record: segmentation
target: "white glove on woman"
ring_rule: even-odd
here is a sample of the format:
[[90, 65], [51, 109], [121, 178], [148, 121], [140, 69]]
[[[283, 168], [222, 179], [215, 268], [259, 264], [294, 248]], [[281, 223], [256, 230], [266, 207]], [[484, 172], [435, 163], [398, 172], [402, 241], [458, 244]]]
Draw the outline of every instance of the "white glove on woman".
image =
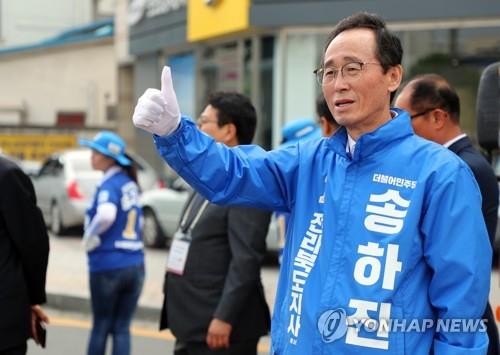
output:
[[82, 243], [86, 251], [88, 252], [92, 251], [101, 245], [101, 240], [99, 236], [95, 235], [86, 235], [88, 236], [84, 236], [82, 240]]
[[173, 86], [170, 68], [166, 66], [162, 69], [161, 86], [161, 90], [148, 88], [143, 95], [139, 98], [133, 114], [133, 122], [136, 127], [143, 129], [151, 133], [161, 136], [167, 135], [173, 132], [179, 125], [181, 116], [180, 111]]

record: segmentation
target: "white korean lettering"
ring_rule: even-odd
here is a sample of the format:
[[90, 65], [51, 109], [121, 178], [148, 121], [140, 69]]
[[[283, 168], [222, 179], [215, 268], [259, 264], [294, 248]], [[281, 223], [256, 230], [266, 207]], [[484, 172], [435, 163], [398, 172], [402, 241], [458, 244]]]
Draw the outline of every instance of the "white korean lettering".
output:
[[394, 290], [395, 281], [396, 273], [402, 271], [402, 262], [398, 260], [399, 245], [395, 244], [389, 244], [387, 248], [386, 261], [385, 265], [383, 283], [382, 288], [389, 290]]
[[[348, 307], [356, 309], [355, 313], [348, 317], [348, 324], [349, 324], [346, 336], [346, 343], [351, 345], [388, 350], [389, 348], [389, 341], [380, 339], [364, 337], [359, 334], [362, 328], [358, 324], [363, 323], [367, 329], [369, 328], [372, 332], [366, 334], [373, 334], [373, 329], [377, 329], [381, 319], [388, 319], [390, 316], [391, 303], [380, 303], [379, 320], [374, 320], [368, 315], [368, 311], [377, 312], [379, 307], [379, 303], [363, 300], [351, 299]], [[387, 329], [379, 330], [376, 334], [377, 337], [388, 338]]]
[[[404, 222], [404, 217], [406, 216], [410, 201], [403, 199], [397, 190], [390, 189], [385, 193], [380, 195], [374, 194], [370, 194], [370, 202], [378, 204], [383, 204], [383, 206], [368, 204], [366, 210], [369, 214], [365, 219], [364, 224], [367, 229], [371, 231], [387, 234], [393, 234], [397, 233], [402, 229]], [[397, 209], [396, 206], [404, 208], [405, 210]], [[390, 204], [389, 201], [395, 202]]]
[[[368, 255], [370, 256], [365, 256], [358, 259], [355, 265], [354, 276], [355, 280], [359, 283], [366, 286], [375, 284], [380, 278], [381, 265], [380, 261], [373, 256], [379, 257], [383, 256], [384, 249], [378, 247], [378, 243], [369, 242], [367, 246], [361, 245], [358, 246], [358, 254]], [[369, 273], [366, 277], [366, 272], [369, 267]]]

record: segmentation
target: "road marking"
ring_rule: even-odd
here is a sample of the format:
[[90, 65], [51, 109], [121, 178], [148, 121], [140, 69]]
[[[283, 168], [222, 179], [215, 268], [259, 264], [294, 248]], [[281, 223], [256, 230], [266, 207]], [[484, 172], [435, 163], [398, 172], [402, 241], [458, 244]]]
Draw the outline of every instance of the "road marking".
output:
[[[160, 332], [160, 331], [137, 327], [131, 327], [131, 331], [132, 335], [137, 336], [148, 338], [161, 339], [171, 341], [175, 340], [175, 338], [171, 332], [167, 330]], [[50, 317], [50, 321], [49, 326], [64, 327], [70, 327], [84, 329], [91, 329], [91, 325], [92, 325], [90, 321], [73, 319], [69, 318], [55, 317]], [[266, 342], [261, 341], [258, 345], [258, 352], [264, 352], [269, 353], [270, 349], [269, 344]]]
[[[136, 336], [151, 338], [170, 340], [175, 340], [175, 338], [169, 330], [161, 332], [144, 328], [137, 327], [131, 326], [131, 333]], [[63, 326], [84, 329], [90, 329], [92, 325], [90, 321], [67, 318], [54, 317], [50, 317], [50, 326]]]

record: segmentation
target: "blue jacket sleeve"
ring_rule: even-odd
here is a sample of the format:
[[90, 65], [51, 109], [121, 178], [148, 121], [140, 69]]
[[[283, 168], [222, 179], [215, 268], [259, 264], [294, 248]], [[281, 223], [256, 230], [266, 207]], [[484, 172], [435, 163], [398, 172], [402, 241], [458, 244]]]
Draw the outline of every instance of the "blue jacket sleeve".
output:
[[180, 125], [175, 132], [167, 136], [154, 136], [154, 141], [159, 153], [171, 167], [187, 182], [196, 190], [213, 203], [239, 205], [275, 210], [288, 211], [293, 203], [297, 178], [298, 156], [296, 146], [290, 149], [267, 152], [255, 145], [249, 145], [230, 148], [220, 143], [215, 142], [212, 138], [198, 130], [192, 122], [183, 118]]
[[[471, 172], [463, 163], [445, 177], [436, 177], [434, 182], [427, 192], [428, 200], [422, 223], [422, 231], [424, 235], [424, 255], [428, 264], [434, 273], [429, 288], [429, 298], [437, 313], [438, 320], [459, 320], [465, 322], [479, 322], [484, 311], [488, 300], [492, 253], [487, 232], [481, 212], [481, 199], [479, 190]], [[444, 328], [437, 330], [434, 341], [434, 353], [442, 355], [453, 354], [475, 355], [486, 354], [488, 339], [485, 329], [467, 332], [463, 327], [458, 331]]]

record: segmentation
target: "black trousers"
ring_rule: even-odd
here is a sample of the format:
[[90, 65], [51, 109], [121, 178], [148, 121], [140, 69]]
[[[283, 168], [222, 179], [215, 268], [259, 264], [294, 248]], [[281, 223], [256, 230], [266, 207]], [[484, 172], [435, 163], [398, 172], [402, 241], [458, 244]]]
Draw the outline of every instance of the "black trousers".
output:
[[229, 349], [211, 350], [205, 342], [188, 342], [176, 341], [174, 349], [174, 355], [257, 355], [257, 347], [258, 339], [252, 340], [243, 342], [231, 343], [231, 344]]
[[26, 342], [23, 343], [17, 346], [6, 349], [0, 350], [0, 355], [25, 355], [27, 351], [27, 346]]

